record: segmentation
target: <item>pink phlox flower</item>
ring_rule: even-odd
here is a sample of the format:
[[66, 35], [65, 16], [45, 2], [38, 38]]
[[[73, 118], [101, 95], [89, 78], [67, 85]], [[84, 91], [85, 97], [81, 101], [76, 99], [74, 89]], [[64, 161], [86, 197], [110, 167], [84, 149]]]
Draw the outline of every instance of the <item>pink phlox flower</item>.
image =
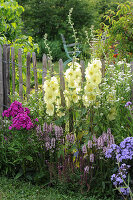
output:
[[35, 121], [38, 122], [39, 121], [38, 118], [35, 118]]

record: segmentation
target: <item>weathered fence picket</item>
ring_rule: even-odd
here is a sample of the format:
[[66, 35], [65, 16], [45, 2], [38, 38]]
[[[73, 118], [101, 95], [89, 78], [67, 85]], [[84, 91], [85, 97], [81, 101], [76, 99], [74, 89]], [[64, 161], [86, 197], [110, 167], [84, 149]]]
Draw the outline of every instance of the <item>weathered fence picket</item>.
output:
[[27, 101], [29, 99], [30, 89], [30, 69], [31, 59], [31, 55], [29, 51], [27, 54], [27, 69], [26, 78], [27, 76], [26, 80], [26, 84], [27, 92], [26, 90], [27, 97]]
[[14, 97], [15, 94], [15, 54], [14, 47], [11, 47], [11, 56], [12, 70], [12, 93]]
[[10, 91], [10, 67], [9, 69], [10, 65], [10, 46], [8, 45], [3, 45], [3, 88], [4, 102], [3, 101], [4, 105], [4, 110], [5, 108], [10, 106], [10, 97], [9, 99]]
[[36, 61], [36, 55], [34, 51], [32, 54], [32, 57], [33, 67], [34, 73], [34, 77], [35, 89], [35, 93], [39, 92], [38, 91], [38, 87], [37, 74]]
[[19, 95], [21, 99], [22, 102], [23, 100], [23, 84], [22, 71], [22, 51], [20, 48], [18, 51], [18, 60], [19, 74]]
[[3, 74], [2, 61], [2, 48], [0, 44], [0, 115], [3, 111], [3, 109], [4, 101], [3, 103], [4, 99], [3, 88]]

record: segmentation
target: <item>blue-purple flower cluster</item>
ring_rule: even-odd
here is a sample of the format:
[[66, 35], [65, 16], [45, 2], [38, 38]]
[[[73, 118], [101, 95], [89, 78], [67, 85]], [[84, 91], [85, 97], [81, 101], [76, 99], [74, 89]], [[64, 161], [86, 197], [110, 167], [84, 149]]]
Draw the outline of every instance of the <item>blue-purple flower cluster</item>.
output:
[[133, 137], [128, 137], [126, 138], [121, 142], [119, 146], [115, 144], [112, 144], [110, 149], [109, 147], [105, 153], [105, 157], [107, 158], [111, 158], [114, 154], [115, 155], [118, 162], [122, 162], [124, 160], [132, 160], [133, 158]]
[[118, 188], [119, 188], [119, 190], [122, 194], [126, 196], [129, 195], [130, 191], [130, 188], [128, 187], [122, 187], [125, 185], [124, 182], [126, 183], [127, 176], [128, 172], [127, 171], [130, 167], [130, 165], [126, 165], [124, 162], [123, 164], [120, 165], [122, 166], [120, 166], [117, 174], [113, 174], [111, 177], [111, 181], [112, 181], [114, 186]]
[[[127, 187], [126, 181], [128, 172], [127, 171], [131, 166], [121, 162], [126, 162], [133, 159], [133, 137], [127, 137], [121, 142], [119, 146], [115, 144], [112, 144], [110, 149], [109, 147], [105, 153], [105, 157], [108, 158], [116, 158], [117, 162], [118, 163], [120, 164], [119, 169], [117, 174], [113, 174], [111, 177], [111, 181], [112, 181], [114, 186], [120, 189], [118, 190], [124, 195], [129, 195], [130, 191], [130, 187], [129, 186]], [[126, 188], [125, 186], [126, 183]]]

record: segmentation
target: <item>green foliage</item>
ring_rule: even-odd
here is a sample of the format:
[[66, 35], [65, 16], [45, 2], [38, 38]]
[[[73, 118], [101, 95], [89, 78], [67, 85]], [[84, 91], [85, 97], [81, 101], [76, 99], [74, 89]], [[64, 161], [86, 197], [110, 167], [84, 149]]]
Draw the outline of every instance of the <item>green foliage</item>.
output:
[[[59, 60], [61, 57], [64, 61], [66, 58], [66, 56], [64, 52], [63, 53], [63, 49], [64, 51], [63, 46], [60, 40], [51, 40], [49, 41], [48, 42], [49, 46], [52, 53], [53, 58], [53, 62], [58, 61], [59, 61]], [[46, 48], [44, 43], [44, 39], [39, 39], [38, 43], [39, 47], [39, 52], [38, 56], [37, 56], [39, 60], [42, 60], [42, 57], [44, 53], [47, 54], [48, 54], [48, 52]]]
[[[7, 127], [3, 129], [3, 134], [2, 131], [0, 136], [1, 140], [1, 144], [0, 146], [1, 156], [1, 161], [0, 165], [1, 173], [8, 176], [15, 177], [15, 179], [17, 179], [21, 177], [25, 177], [27, 179], [31, 181], [32, 179], [32, 182], [40, 171], [36, 165], [33, 165], [34, 162], [39, 162], [41, 166], [41, 160], [38, 160], [38, 153], [39, 151], [38, 146], [36, 142], [36, 138], [35, 133], [34, 131], [29, 131], [28, 135], [26, 131], [9, 131]], [[44, 164], [41, 168], [45, 168]]]
[[[132, 24], [133, 18], [132, 13], [133, 3], [128, 1], [122, 4], [118, 4], [117, 9], [116, 11], [110, 10], [109, 10], [105, 16], [105, 23], [101, 23], [101, 30], [100, 28], [97, 32], [99, 37], [99, 41], [100, 41], [103, 34], [105, 35], [106, 39], [103, 45], [100, 42], [100, 45], [98, 43], [97, 47], [99, 51], [98, 55], [102, 57], [103, 56], [104, 58], [105, 54], [108, 58], [108, 59], [112, 59], [114, 54], [117, 53], [118, 53], [118, 55], [119, 59], [126, 58], [129, 62], [132, 58], [133, 49], [132, 46], [133, 39], [132, 30]], [[102, 54], [101, 55], [99, 46], [101, 45]], [[104, 48], [104, 53], [103, 51]]]
[[0, 5], [0, 42], [2, 42], [3, 38], [5, 38], [6, 36], [7, 41], [13, 42], [20, 35], [22, 26], [21, 15], [24, 10], [24, 8], [17, 3], [17, 2], [13, 0], [14, 1], [6, 0], [7, 1], [1, 0]]
[[60, 39], [60, 33], [62, 32], [66, 34], [64, 35], [70, 35], [70, 32], [68, 32], [67, 23], [67, 18], [70, 8], [74, 7], [74, 18], [73, 20], [75, 25], [76, 30], [81, 30], [83, 26], [88, 26], [89, 24], [93, 22], [89, 19], [92, 19], [92, 13], [90, 5], [88, 1], [84, 0], [84, 1], [77, 0], [71, 1], [63, 0], [50, 0], [42, 1], [35, 0], [31, 1], [28, 1], [23, 4], [20, 0], [20, 4], [21, 3], [24, 5], [25, 11], [23, 15], [26, 31], [36, 38], [43, 38], [44, 34], [47, 33], [52, 40], [56, 38]]

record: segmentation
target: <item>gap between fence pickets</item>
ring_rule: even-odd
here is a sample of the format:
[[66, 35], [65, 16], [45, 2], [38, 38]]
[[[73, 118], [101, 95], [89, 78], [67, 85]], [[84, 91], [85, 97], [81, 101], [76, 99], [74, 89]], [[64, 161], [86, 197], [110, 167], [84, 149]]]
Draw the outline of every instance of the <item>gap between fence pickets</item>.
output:
[[[10, 71], [12, 68], [12, 91], [13, 91], [12, 95], [16, 94], [15, 93], [15, 78], [16, 74], [15, 70], [15, 66], [18, 66], [19, 82], [19, 95], [22, 102], [23, 100], [23, 90], [22, 65], [22, 49], [18, 49], [18, 63], [19, 64], [15, 63], [15, 52], [14, 47], [11, 47], [11, 63], [10, 60], [10, 45], [3, 45], [3, 51], [2, 53], [2, 48], [0, 44], [0, 113], [2, 113], [4, 108], [5, 109], [10, 106], [10, 100], [9, 96], [10, 92]], [[42, 60], [42, 84], [43, 86], [46, 79], [47, 73], [47, 67], [49, 68], [50, 74], [52, 77], [53, 75], [53, 67], [49, 58], [48, 59], [44, 53]], [[27, 56], [26, 69], [26, 91], [27, 99], [29, 98], [30, 90], [31, 90], [30, 85], [31, 55], [28, 51]], [[60, 89], [62, 106], [65, 106], [65, 101], [64, 97], [63, 92], [65, 89], [65, 83], [63, 70], [63, 62], [61, 58], [59, 61], [59, 65], [60, 85]], [[38, 91], [37, 67], [36, 64], [36, 55], [34, 51], [32, 54], [32, 59], [34, 75], [35, 89], [36, 94]], [[82, 76], [82, 85], [85, 79], [85, 65], [83, 60], [80, 61]], [[103, 59], [102, 61], [102, 76], [104, 76], [105, 70], [105, 63]], [[131, 81], [131, 101], [133, 101], [133, 84]], [[132, 79], [133, 81], [133, 62], [131, 62], [131, 67]], [[43, 94], [44, 97], [44, 90], [42, 86]]]

